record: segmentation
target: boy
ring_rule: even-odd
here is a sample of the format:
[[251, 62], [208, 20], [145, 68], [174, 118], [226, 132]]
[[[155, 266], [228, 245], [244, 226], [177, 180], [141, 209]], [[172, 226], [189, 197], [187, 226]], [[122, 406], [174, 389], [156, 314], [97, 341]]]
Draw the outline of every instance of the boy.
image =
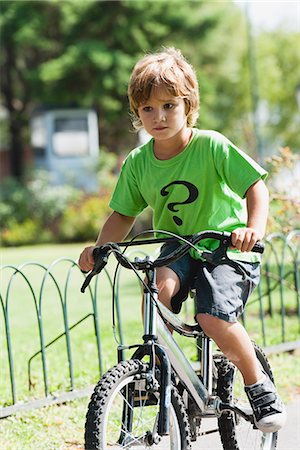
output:
[[[215, 266], [199, 261], [195, 251], [171, 265], [157, 269], [157, 280], [160, 301], [177, 314], [180, 310], [182, 302], [187, 298], [191, 276], [196, 275], [197, 320], [204, 332], [213, 339], [225, 355], [236, 365], [243, 375], [246, 391], [254, 413], [256, 425], [261, 431], [274, 432], [283, 426], [286, 414], [284, 407], [272, 383], [260, 369], [249, 337], [242, 325], [237, 321], [250, 294], [259, 281], [259, 257], [253, 253], [249, 253], [256, 242], [264, 237], [268, 210], [268, 192], [263, 180], [268, 175], [261, 167], [218, 132], [200, 130], [193, 128], [198, 116], [199, 103], [198, 84], [194, 70], [177, 49], [168, 48], [161, 52], [146, 56], [137, 63], [133, 70], [129, 84], [128, 93], [135, 129], [143, 127], [153, 137], [150, 141], [132, 151], [124, 162], [120, 176], [110, 203], [113, 212], [107, 220], [98, 236], [96, 247], [108, 242], [123, 240], [129, 233], [137, 216], [148, 204], [153, 210], [154, 228], [174, 232], [180, 235], [188, 235], [207, 229], [232, 232], [232, 248], [228, 253], [239, 263], [239, 271], [231, 265], [222, 264]], [[94, 246], [84, 248], [79, 260], [80, 268], [85, 271], [91, 270], [94, 262], [92, 254]], [[170, 243], [162, 247], [162, 253], [171, 251]], [[208, 240], [204, 245], [212, 250], [215, 243]]]

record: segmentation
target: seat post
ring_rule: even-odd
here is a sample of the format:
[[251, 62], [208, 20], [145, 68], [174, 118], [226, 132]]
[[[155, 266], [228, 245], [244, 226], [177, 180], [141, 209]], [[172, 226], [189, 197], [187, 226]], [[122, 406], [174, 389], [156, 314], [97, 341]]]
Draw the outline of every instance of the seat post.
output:
[[201, 346], [202, 350], [201, 355], [201, 372], [203, 380], [203, 383], [207, 390], [209, 395], [212, 395], [212, 383], [213, 365], [212, 344], [212, 340], [207, 336], [203, 333], [201, 339], [202, 343]]

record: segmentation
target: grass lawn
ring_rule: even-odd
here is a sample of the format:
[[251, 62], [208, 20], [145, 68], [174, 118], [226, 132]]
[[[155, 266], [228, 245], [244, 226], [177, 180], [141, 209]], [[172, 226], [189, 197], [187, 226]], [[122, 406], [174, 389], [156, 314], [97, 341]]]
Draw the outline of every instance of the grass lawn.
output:
[[[15, 415], [1, 421], [0, 432], [0, 448], [7, 450], [75, 450], [84, 449], [84, 430], [85, 416], [89, 400], [88, 398], [82, 398], [69, 403], [56, 406], [47, 407]], [[296, 380], [295, 374], [300, 372], [299, 355], [287, 354], [273, 355], [270, 359], [276, 377], [279, 390], [285, 401], [291, 401], [296, 392], [300, 393], [299, 376]]]
[[[67, 311], [68, 325], [71, 326], [92, 312], [92, 296], [88, 291], [83, 295], [79, 289], [85, 277], [71, 261], [76, 260], [84, 245], [72, 244], [1, 249], [1, 263], [16, 266], [23, 265], [22, 272], [26, 278], [18, 274], [13, 276], [14, 269], [4, 269], [1, 273], [1, 294], [8, 311], [15, 376], [17, 401], [44, 397], [44, 393], [42, 368], [40, 355], [33, 359], [31, 366], [31, 391], [28, 390], [28, 361], [40, 348], [40, 340], [38, 322], [39, 316], [45, 344], [51, 341], [64, 331], [65, 327], [62, 311]], [[0, 448], [7, 450], [38, 450], [78, 449], [83, 448], [83, 436], [84, 420], [88, 399], [84, 398], [58, 406], [53, 406], [18, 414], [1, 421], [0, 434]], [[99, 368], [93, 318], [90, 316], [70, 332], [74, 388], [79, 389], [96, 383], [99, 377]], [[140, 315], [140, 288], [134, 275], [125, 269], [121, 271], [120, 287], [120, 306], [125, 343], [139, 342], [142, 331]], [[103, 372], [116, 363], [116, 344], [112, 331], [111, 290], [109, 278], [104, 273], [99, 277], [97, 289], [97, 307], [99, 322]], [[68, 361], [66, 354], [66, 341], [64, 336], [46, 350], [46, 357], [49, 393], [63, 392], [70, 389], [70, 377]], [[299, 358], [292, 354], [273, 355], [271, 361], [279, 389], [288, 402], [299, 387], [299, 378], [294, 375], [300, 371]], [[5, 333], [0, 334], [0, 404], [5, 405], [11, 404], [11, 392]], [[252, 303], [247, 311], [246, 324], [250, 334], [261, 344], [261, 323], [258, 317], [258, 303]], [[275, 314], [273, 318], [267, 317], [265, 325], [269, 345], [280, 341], [280, 315]], [[299, 323], [292, 313], [285, 317], [287, 340], [299, 339]], [[191, 339], [184, 350], [193, 359], [196, 354], [196, 350]], [[289, 311], [294, 308], [294, 298], [290, 293], [288, 297]], [[108, 267], [108, 273], [112, 275], [115, 264], [112, 257]], [[57, 282], [56, 285], [46, 269], [55, 261], [50, 271]], [[5, 331], [3, 313], [0, 317], [0, 328]], [[277, 296], [274, 304], [277, 311], [281, 299]], [[22, 265], [29, 261], [37, 261], [41, 266], [32, 264]], [[192, 312], [189, 308], [185, 313], [188, 317], [192, 318]], [[146, 250], [154, 253], [154, 247], [150, 246]], [[30, 291], [30, 284], [33, 288], [34, 294]], [[183, 343], [181, 337], [178, 342]]]

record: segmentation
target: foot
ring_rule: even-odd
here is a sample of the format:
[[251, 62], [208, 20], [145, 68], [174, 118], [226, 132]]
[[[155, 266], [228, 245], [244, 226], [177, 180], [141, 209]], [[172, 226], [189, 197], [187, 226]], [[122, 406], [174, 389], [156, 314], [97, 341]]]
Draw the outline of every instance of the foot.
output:
[[245, 386], [245, 391], [247, 395], [254, 414], [254, 421], [257, 428], [263, 432], [275, 432], [282, 428], [286, 421], [286, 412], [285, 407], [280, 398], [272, 381], [266, 376], [265, 380], [249, 386]]

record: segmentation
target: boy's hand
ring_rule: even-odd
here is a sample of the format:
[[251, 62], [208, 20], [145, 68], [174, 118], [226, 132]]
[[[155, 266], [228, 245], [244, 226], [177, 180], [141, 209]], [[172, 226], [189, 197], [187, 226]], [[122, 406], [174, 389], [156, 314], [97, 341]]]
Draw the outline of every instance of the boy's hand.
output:
[[257, 241], [261, 240], [263, 236], [262, 237], [261, 233], [257, 230], [253, 228], [247, 227], [245, 228], [238, 228], [233, 231], [231, 236], [232, 248], [238, 249], [242, 252], [250, 252]]
[[84, 272], [88, 272], [93, 269], [94, 264], [93, 251], [95, 248], [95, 246], [89, 246], [84, 249], [80, 255], [78, 263], [80, 267], [80, 269]]

